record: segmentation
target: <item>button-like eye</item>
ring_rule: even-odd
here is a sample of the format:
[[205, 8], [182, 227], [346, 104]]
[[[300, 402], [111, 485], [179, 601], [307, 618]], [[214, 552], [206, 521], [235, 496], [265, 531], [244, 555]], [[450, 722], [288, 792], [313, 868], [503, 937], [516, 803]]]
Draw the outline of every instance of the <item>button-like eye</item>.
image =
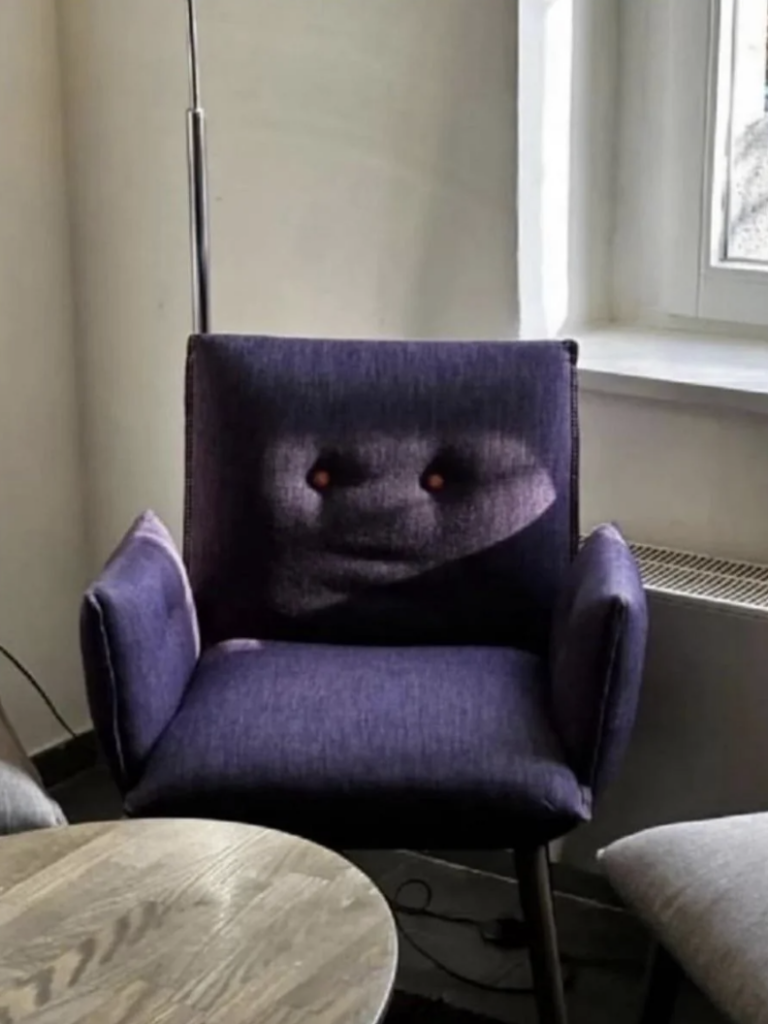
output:
[[424, 477], [423, 484], [424, 489], [431, 493], [436, 493], [442, 491], [446, 484], [445, 477], [440, 473], [434, 471], [430, 472]]
[[326, 490], [331, 484], [331, 473], [326, 469], [317, 467], [311, 471], [308, 480], [311, 487], [318, 491]]

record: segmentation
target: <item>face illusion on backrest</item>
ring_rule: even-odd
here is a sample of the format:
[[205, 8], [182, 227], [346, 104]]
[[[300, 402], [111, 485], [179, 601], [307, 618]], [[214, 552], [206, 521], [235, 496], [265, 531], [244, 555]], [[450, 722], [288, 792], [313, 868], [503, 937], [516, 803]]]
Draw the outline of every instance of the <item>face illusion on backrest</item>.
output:
[[539, 650], [545, 643], [554, 596], [572, 554], [575, 528], [573, 347], [558, 343], [362, 342], [220, 337], [191, 340], [188, 373], [186, 554], [206, 643], [242, 636], [338, 643], [499, 643]]

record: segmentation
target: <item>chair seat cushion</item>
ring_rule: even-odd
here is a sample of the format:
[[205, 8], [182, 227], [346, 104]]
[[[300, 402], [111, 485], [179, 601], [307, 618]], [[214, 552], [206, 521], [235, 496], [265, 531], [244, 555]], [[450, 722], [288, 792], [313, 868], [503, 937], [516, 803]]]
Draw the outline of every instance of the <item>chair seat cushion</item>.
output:
[[583, 789], [566, 763], [546, 710], [548, 682], [542, 662], [532, 654], [503, 648], [453, 647], [370, 648], [249, 641], [223, 642], [203, 654], [179, 712], [152, 752], [138, 786], [127, 796], [126, 809], [132, 815], [184, 815], [228, 818], [270, 826], [301, 834], [335, 847], [507, 846], [519, 841], [541, 842], [559, 836], [590, 815], [590, 794]]
[[768, 859], [768, 814], [757, 814], [659, 827], [616, 842], [600, 855], [608, 877], [620, 895], [693, 980], [730, 1019], [740, 1024], [768, 1024], [768, 882], [765, 870]]

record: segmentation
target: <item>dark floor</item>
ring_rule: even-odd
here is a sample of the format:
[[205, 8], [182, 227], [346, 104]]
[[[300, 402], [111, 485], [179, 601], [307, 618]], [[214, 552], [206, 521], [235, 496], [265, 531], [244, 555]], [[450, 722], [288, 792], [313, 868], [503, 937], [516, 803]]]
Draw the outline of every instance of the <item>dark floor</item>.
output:
[[[525, 954], [502, 950], [483, 940], [478, 927], [441, 921], [409, 914], [400, 917], [401, 943], [398, 988], [512, 1024], [535, 1024], [536, 1016], [531, 997], [498, 990], [530, 985]], [[557, 909], [562, 949], [568, 964], [571, 1024], [635, 1024], [641, 994], [646, 941], [640, 929], [621, 911], [584, 898], [558, 896]], [[492, 921], [500, 915], [518, 915], [516, 883], [486, 871], [470, 870], [407, 852], [364, 851], [349, 854], [392, 901], [400, 890], [400, 902], [418, 905], [424, 894], [423, 886], [400, 886], [411, 879], [427, 882], [433, 894], [432, 910], [445, 915], [466, 917], [478, 922]], [[120, 799], [104, 768], [92, 769], [53, 789], [71, 823], [120, 818]], [[722, 1024], [722, 1019], [691, 989], [682, 1001], [674, 1024]], [[462, 981], [438, 967], [433, 960], [445, 965], [455, 974], [474, 979], [476, 985]]]

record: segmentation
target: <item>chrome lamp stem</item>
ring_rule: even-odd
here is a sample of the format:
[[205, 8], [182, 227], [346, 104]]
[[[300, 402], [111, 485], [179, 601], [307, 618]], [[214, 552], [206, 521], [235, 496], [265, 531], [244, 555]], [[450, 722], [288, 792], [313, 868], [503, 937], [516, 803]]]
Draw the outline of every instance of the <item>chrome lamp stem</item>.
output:
[[205, 127], [205, 114], [201, 104], [197, 17], [195, 0], [186, 0], [188, 31], [188, 46], [190, 93], [190, 107], [187, 111], [187, 139], [189, 190], [193, 331], [197, 334], [209, 333], [210, 328], [211, 301], [210, 296], [210, 236]]

